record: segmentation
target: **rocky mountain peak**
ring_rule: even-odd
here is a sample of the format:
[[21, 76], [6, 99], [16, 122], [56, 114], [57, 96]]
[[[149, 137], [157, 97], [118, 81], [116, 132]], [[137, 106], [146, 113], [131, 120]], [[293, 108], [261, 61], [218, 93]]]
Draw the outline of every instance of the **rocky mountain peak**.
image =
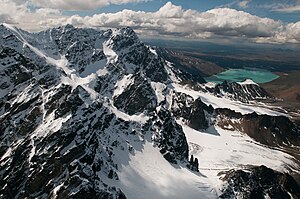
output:
[[[241, 113], [224, 112], [216, 107], [221, 100], [204, 89], [196, 90], [185, 84], [193, 75], [181, 70], [150, 46], [145, 45], [131, 28], [102, 31], [93, 29], [77, 28], [69, 25], [51, 29], [37, 33], [30, 33], [5, 25], [0, 27], [0, 132], [0, 198], [105, 198], [122, 199], [132, 192], [130, 185], [137, 186], [148, 181], [142, 175], [150, 173], [157, 162], [180, 175], [187, 174], [190, 178], [183, 183], [189, 189], [199, 191], [195, 186], [202, 175], [187, 169], [193, 167], [193, 171], [199, 171], [195, 166], [201, 164], [201, 159], [191, 166], [189, 160], [191, 146], [200, 151], [201, 146], [187, 142], [191, 134], [210, 134], [210, 130], [230, 124], [237, 130], [243, 131], [235, 126], [231, 120], [239, 119], [248, 126], [255, 124], [255, 130], [269, 135], [278, 129], [262, 130], [265, 121], [280, 122], [278, 134], [286, 130], [292, 139], [299, 139], [293, 132], [298, 130], [290, 120], [256, 115], [245, 116]], [[226, 84], [212, 91], [223, 89], [229, 92], [250, 89], [237, 84]], [[148, 157], [137, 163], [133, 159], [146, 152], [156, 158], [152, 163]], [[191, 84], [198, 88], [203, 88], [201, 80], [198, 76]], [[251, 109], [248, 105], [243, 104], [243, 110]], [[227, 105], [234, 102], [224, 98], [224, 102], [231, 101]], [[127, 179], [142, 179], [134, 182]], [[209, 139], [219, 134], [215, 132]], [[161, 190], [153, 188], [155, 193]], [[210, 146], [208, 151], [215, 147]], [[210, 190], [206, 194], [212, 194]]]

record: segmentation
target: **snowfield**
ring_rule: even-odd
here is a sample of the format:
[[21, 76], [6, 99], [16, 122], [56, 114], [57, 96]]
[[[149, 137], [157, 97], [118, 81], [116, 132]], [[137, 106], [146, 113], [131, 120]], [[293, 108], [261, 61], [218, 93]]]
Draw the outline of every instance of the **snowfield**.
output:
[[151, 142], [146, 142], [143, 146], [142, 151], [137, 151], [135, 155], [130, 156], [130, 160], [128, 165], [123, 165], [118, 174], [120, 179], [120, 186], [121, 188], [129, 199], [152, 199], [156, 198], [163, 199], [179, 199], [190, 198], [213, 199], [218, 198], [215, 191], [211, 184], [207, 183], [208, 178], [200, 174], [194, 173], [185, 168], [171, 164], [163, 158], [158, 148], [154, 147]]

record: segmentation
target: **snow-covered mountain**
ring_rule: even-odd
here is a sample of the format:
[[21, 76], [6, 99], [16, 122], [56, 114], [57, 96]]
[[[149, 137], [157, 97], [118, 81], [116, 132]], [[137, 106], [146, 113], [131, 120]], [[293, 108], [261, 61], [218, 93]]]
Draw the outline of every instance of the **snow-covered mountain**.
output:
[[246, 103], [248, 103], [252, 101], [263, 100], [275, 100], [275, 98], [271, 95], [264, 89], [250, 79], [248, 79], [242, 82], [229, 82], [225, 81], [221, 84], [218, 84], [212, 87], [209, 86], [205, 88], [210, 92], [217, 96], [230, 98], [231, 99], [240, 101]]
[[[256, 105], [244, 103], [265, 96], [258, 94], [250, 98], [249, 86], [241, 86], [245, 95], [243, 99], [218, 95], [217, 91], [228, 91], [233, 96], [240, 96], [223, 85], [222, 89], [216, 87], [208, 89], [202, 77], [196, 77], [167, 60], [151, 47], [144, 44], [131, 28], [101, 31], [93, 29], [80, 29], [69, 25], [51, 29], [37, 33], [29, 33], [3, 23], [0, 27], [0, 137], [0, 198], [7, 198], [161, 198], [246, 198], [260, 190], [259, 194], [265, 196], [273, 196], [278, 189], [266, 189], [263, 183], [258, 182], [265, 173], [255, 166], [266, 165], [273, 173], [268, 176], [273, 182], [269, 187], [282, 186], [280, 190], [285, 197], [300, 198], [299, 186], [291, 176], [299, 175], [300, 132], [298, 126], [288, 119], [287, 115], [275, 111], [260, 103]], [[262, 91], [258, 85], [247, 82], [253, 92]], [[259, 177], [243, 177], [245, 171]], [[254, 181], [256, 189], [246, 189]], [[243, 183], [235, 183], [242, 176]], [[280, 175], [285, 176], [283, 184], [282, 179]], [[278, 172], [287, 172], [290, 174], [282, 174]]]

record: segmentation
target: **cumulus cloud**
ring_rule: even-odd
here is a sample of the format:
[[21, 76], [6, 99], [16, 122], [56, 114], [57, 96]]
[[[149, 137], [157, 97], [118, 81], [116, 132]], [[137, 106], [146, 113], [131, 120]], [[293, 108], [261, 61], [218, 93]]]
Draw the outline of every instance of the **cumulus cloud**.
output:
[[300, 42], [300, 21], [295, 23], [290, 23], [286, 25], [283, 29], [279, 30], [274, 36], [265, 38], [257, 38], [257, 42], [262, 43], [290, 43], [299, 44]]
[[127, 10], [115, 13], [104, 13], [92, 16], [82, 17], [76, 16], [69, 18], [65, 18], [59, 21], [48, 20], [43, 22], [44, 25], [48, 24], [50, 26], [69, 23], [71, 20], [83, 26], [94, 27], [109, 27], [116, 28], [122, 26], [130, 26], [145, 34], [151, 31], [151, 34], [180, 36], [190, 38], [207, 38], [215, 35], [251, 38], [264, 37], [271, 37], [275, 35], [277, 30], [283, 26], [282, 22], [273, 20], [268, 18], [261, 18], [242, 11], [226, 8], [219, 8], [203, 12], [199, 12], [192, 10], [184, 10], [182, 7], [173, 5], [173, 4], [169, 2], [156, 12], [146, 12]]
[[[167, 36], [196, 39], [223, 38], [239, 39], [248, 40], [252, 42], [277, 43], [300, 43], [300, 22], [296, 23], [285, 24], [280, 21], [267, 18], [263, 18], [250, 14], [246, 12], [228, 8], [217, 8], [203, 12], [199, 12], [191, 9], [186, 10], [169, 2], [155, 12], [150, 12], [126, 10], [114, 13], [104, 13], [83, 17], [78, 15], [68, 16], [64, 16], [59, 10], [51, 8], [41, 8], [34, 11], [24, 10], [21, 18], [17, 18], [7, 13], [11, 20], [18, 21], [20, 27], [34, 31], [36, 27], [43, 29], [61, 25], [72, 24], [78, 27], [111, 28], [116, 28], [124, 26], [128, 26], [132, 27], [140, 34], [146, 36]], [[116, 0], [113, 2], [123, 2], [125, 1]], [[15, 2], [16, 10], [19, 5]]]

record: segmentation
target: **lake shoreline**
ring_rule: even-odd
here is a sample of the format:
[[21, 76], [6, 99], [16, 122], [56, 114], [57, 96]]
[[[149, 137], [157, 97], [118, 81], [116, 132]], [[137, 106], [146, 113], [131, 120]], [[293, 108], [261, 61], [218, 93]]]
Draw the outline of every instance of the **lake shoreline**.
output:
[[242, 69], [237, 69], [231, 68], [233, 69], [228, 69], [225, 71], [209, 77], [205, 77], [204, 79], [208, 82], [221, 83], [225, 81], [225, 80], [229, 82], [242, 82], [247, 79], [250, 79], [259, 84], [267, 83], [275, 80], [281, 76], [267, 70], [257, 69], [244, 68]]

